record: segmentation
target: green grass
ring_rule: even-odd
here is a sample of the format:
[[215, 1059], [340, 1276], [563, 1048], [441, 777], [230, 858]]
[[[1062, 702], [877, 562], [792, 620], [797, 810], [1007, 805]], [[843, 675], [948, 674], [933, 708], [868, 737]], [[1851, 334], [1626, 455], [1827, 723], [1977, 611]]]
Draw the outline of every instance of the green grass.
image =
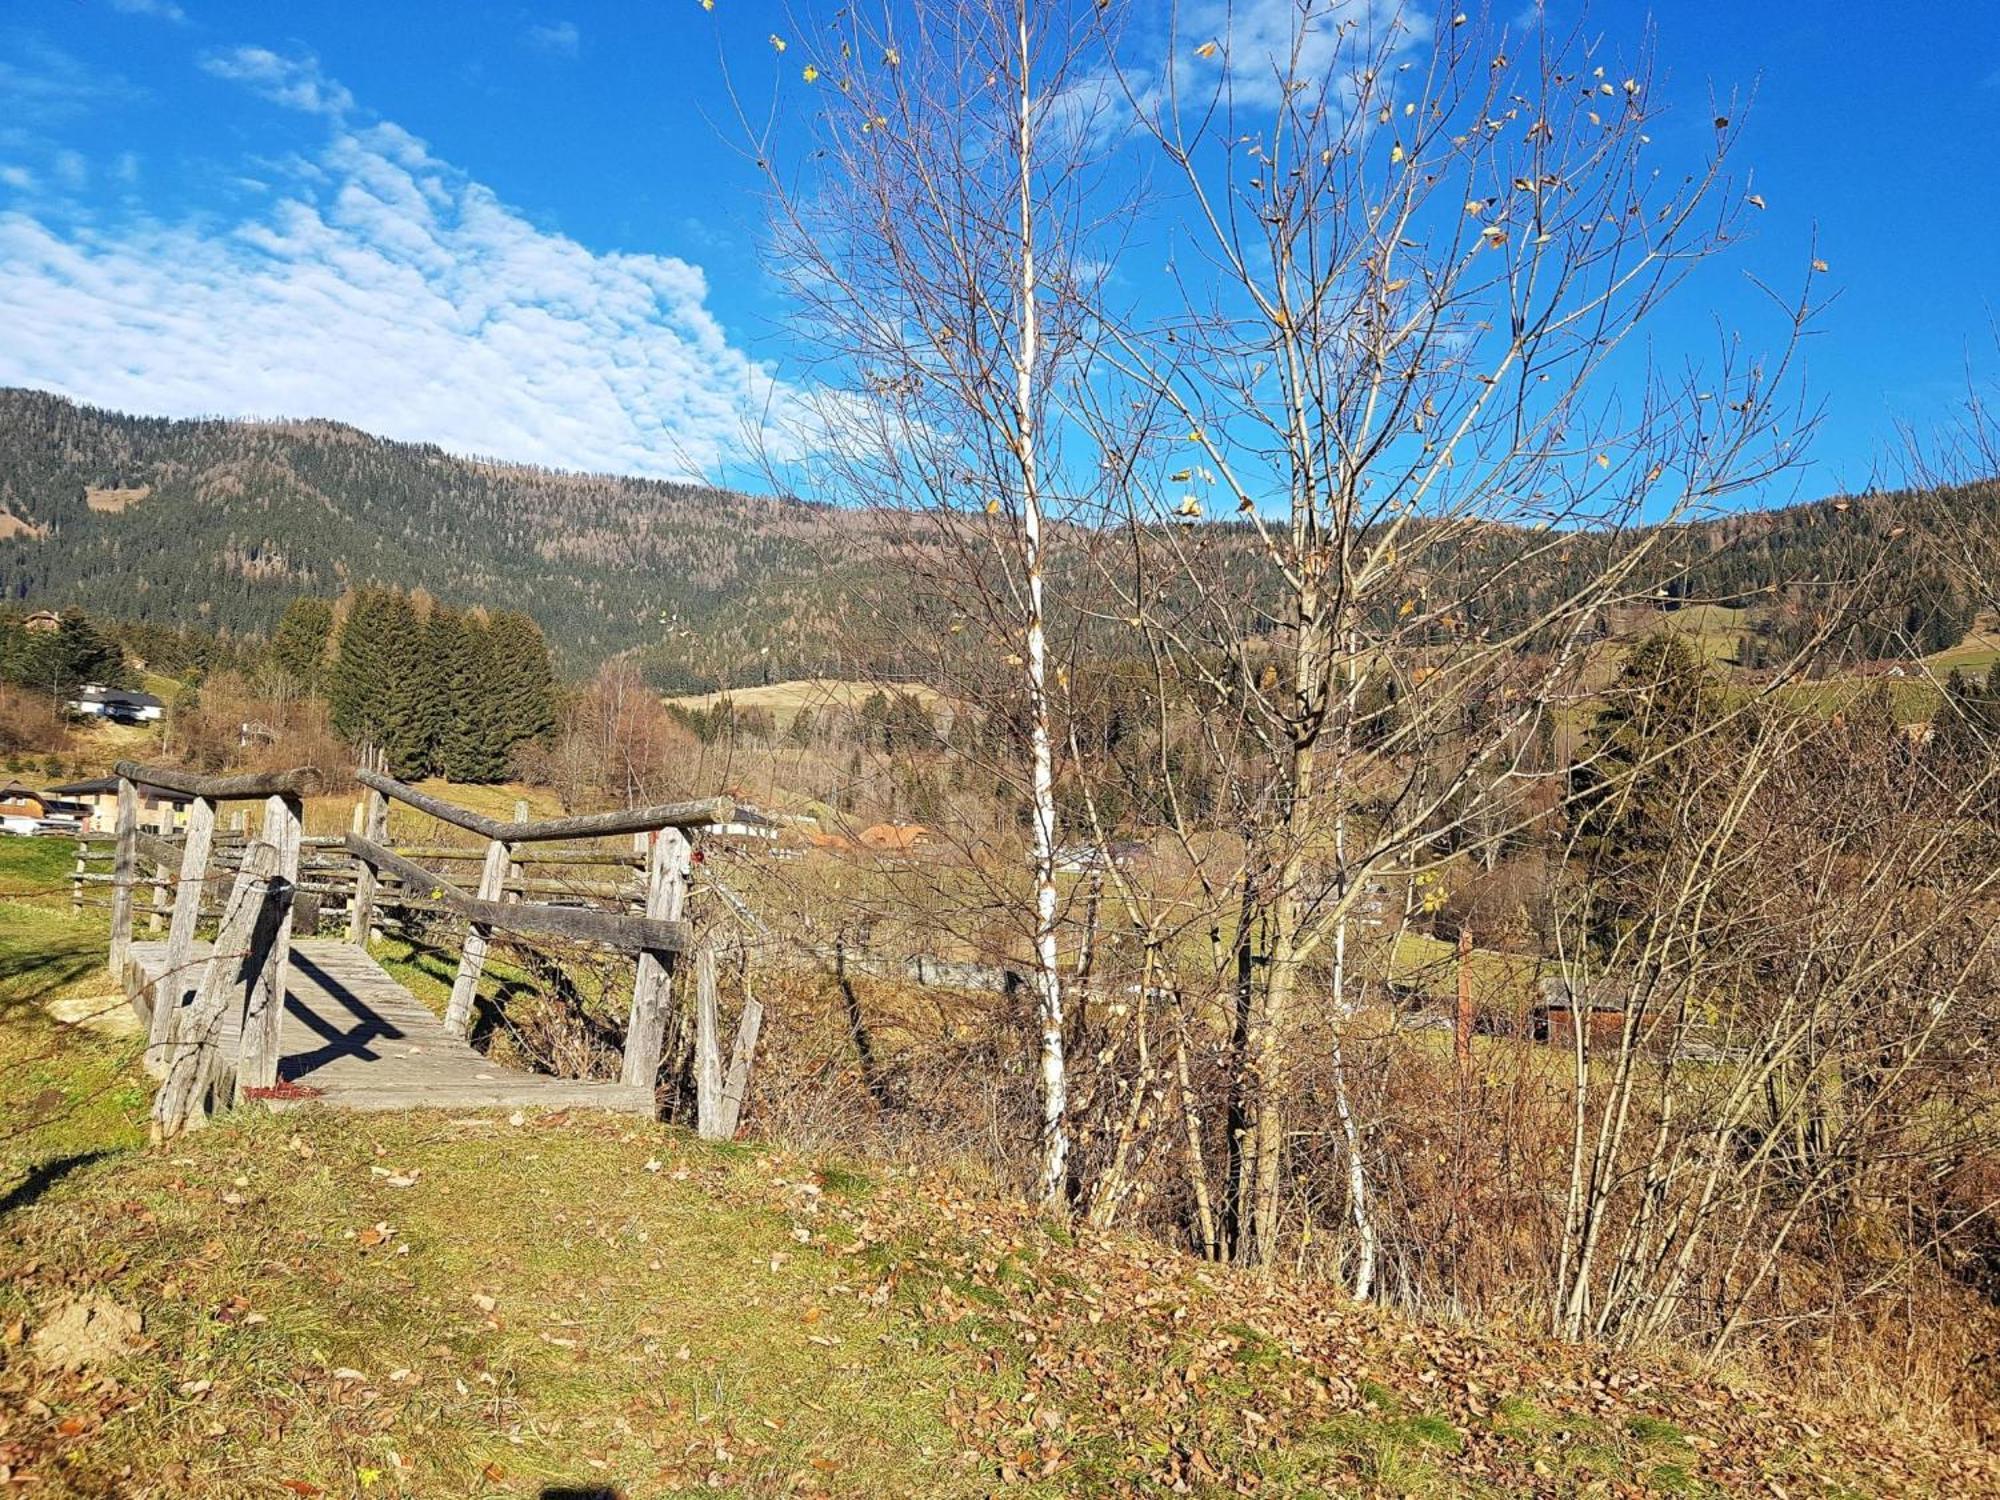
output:
[[[76, 843], [68, 838], [0, 836], [0, 898], [30, 899], [67, 904], [76, 853]], [[96, 888], [91, 894], [100, 894], [104, 888]]]

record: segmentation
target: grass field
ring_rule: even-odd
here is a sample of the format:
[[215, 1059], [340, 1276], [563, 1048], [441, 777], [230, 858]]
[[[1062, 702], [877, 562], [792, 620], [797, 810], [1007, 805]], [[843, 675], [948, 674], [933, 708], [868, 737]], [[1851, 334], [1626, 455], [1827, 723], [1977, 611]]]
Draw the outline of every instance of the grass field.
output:
[[[1983, 1456], [1892, 1437], [1677, 1368], [1353, 1309], [1327, 1289], [1274, 1286], [1137, 1241], [1044, 1221], [947, 1171], [914, 1178], [893, 1163], [801, 1158], [764, 1144], [706, 1145], [673, 1128], [609, 1116], [243, 1114], [157, 1150], [142, 1144], [150, 1089], [136, 1065], [138, 1042], [52, 1021], [49, 1002], [105, 994], [104, 927], [55, 905], [0, 898], [0, 1237], [0, 1481], [33, 1496], [287, 1496], [1022, 1495], [1980, 1494], [2000, 1478]], [[81, 1305], [113, 1329], [90, 1350], [65, 1330]], [[29, 889], [38, 871], [6, 842], [0, 876]]]
[[920, 683], [886, 685], [862, 681], [816, 678], [734, 689], [721, 693], [671, 697], [664, 700], [670, 705], [692, 709], [708, 709], [726, 697], [740, 708], [761, 708], [770, 710], [780, 729], [787, 727], [803, 707], [819, 711], [826, 708], [857, 709], [875, 692], [904, 692], [934, 709], [945, 700], [935, 689]]

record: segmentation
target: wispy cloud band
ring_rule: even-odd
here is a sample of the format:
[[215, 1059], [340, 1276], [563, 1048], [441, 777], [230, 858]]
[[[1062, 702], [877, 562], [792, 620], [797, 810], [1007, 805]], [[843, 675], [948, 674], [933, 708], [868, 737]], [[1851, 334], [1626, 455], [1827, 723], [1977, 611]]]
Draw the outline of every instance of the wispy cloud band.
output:
[[764, 367], [735, 345], [710, 310], [703, 270], [675, 256], [598, 252], [533, 222], [393, 123], [357, 123], [353, 95], [321, 73], [313, 58], [244, 47], [203, 58], [207, 70], [329, 121], [328, 141], [257, 209], [229, 224], [61, 213], [39, 201], [0, 216], [0, 383], [28, 384], [147, 413], [331, 416], [386, 435], [553, 466], [672, 476], [710, 475], [756, 455], [761, 431], [789, 432], [798, 404]]

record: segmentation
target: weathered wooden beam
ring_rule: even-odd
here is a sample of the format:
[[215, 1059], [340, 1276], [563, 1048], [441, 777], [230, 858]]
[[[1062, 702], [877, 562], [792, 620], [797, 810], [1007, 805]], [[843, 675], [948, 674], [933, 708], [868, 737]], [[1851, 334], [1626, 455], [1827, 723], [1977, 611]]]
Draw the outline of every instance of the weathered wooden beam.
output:
[[241, 1024], [236, 1094], [247, 1088], [270, 1089], [278, 1080], [293, 907], [295, 902], [302, 832], [302, 803], [297, 797], [278, 795], [266, 799], [261, 843], [251, 846], [252, 850], [268, 845], [278, 850], [277, 873], [292, 894], [284, 921], [280, 923], [257, 982], [250, 993]]
[[169, 1047], [178, 1010], [199, 976], [193, 971], [193, 945], [199, 920], [217, 813], [215, 800], [198, 796], [190, 807], [185, 841], [182, 848], [173, 913], [170, 924], [165, 969], [153, 991], [151, 1024], [144, 1066], [156, 1077], [163, 1077], [169, 1061]]
[[[671, 969], [662, 954], [650, 951], [640, 952], [621, 1066], [621, 1083], [655, 1087], [671, 999]], [[649, 852], [645, 916], [674, 922], [682, 919], [691, 855], [686, 838], [676, 829], [659, 831]]]
[[[471, 1017], [490, 939], [490, 930], [475, 922], [469, 926], [444, 1020], [445, 1031], [457, 1039], [469, 1035]], [[504, 894], [509, 866], [509, 852], [505, 843], [494, 839], [488, 844], [476, 899], [497, 903]]]
[[110, 940], [110, 964], [114, 974], [122, 973], [132, 934], [134, 891], [137, 869], [137, 849], [139, 804], [137, 787], [128, 779], [121, 779], [118, 787], [117, 840], [115, 848], [113, 910]]
[[761, 1031], [763, 1012], [761, 1004], [747, 989], [720, 1102], [717, 1123], [717, 1138], [727, 1140], [735, 1138], [747, 1094], [748, 1081]]
[[122, 760], [114, 765], [115, 774], [137, 784], [215, 801], [260, 800], [275, 795], [306, 796], [318, 792], [324, 779], [318, 768], [302, 767], [283, 771], [217, 775], [203, 775], [176, 768], [155, 767]]
[[151, 1135], [157, 1143], [204, 1124], [206, 1101], [215, 1080], [225, 1016], [245, 1006], [259, 982], [289, 911], [290, 886], [277, 872], [281, 856], [277, 847], [261, 842], [252, 846], [234, 886], [193, 1004], [173, 1014], [166, 1075], [154, 1102]]
[[731, 802], [721, 798], [526, 822], [510, 822], [488, 817], [415, 789], [380, 772], [359, 768], [354, 775], [363, 785], [438, 819], [486, 838], [515, 843], [591, 838], [669, 828], [687, 830], [726, 820], [733, 810]]
[[703, 945], [695, 954], [697, 1131], [702, 1139], [722, 1139], [721, 1127], [723, 1079], [718, 1030], [716, 966], [713, 947]]
[[554, 907], [486, 900], [472, 895], [435, 873], [404, 859], [371, 840], [350, 834], [346, 845], [362, 862], [401, 878], [407, 891], [442, 903], [471, 922], [496, 931], [590, 943], [620, 951], [679, 952], [689, 944], [686, 923], [591, 909]]

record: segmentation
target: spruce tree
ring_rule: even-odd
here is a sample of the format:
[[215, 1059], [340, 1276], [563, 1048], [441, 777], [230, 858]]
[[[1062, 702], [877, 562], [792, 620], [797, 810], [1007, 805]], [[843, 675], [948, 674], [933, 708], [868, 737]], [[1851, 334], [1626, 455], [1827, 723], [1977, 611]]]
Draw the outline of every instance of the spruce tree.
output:
[[331, 601], [315, 596], [303, 596], [293, 601], [279, 622], [271, 637], [271, 657], [302, 693], [312, 693], [319, 690], [326, 667], [327, 650], [333, 627], [333, 609]]
[[479, 783], [500, 780], [504, 774], [506, 749], [499, 718], [498, 675], [494, 666], [494, 638], [491, 621], [476, 613], [462, 618], [454, 708], [442, 740], [444, 774], [453, 781]]

